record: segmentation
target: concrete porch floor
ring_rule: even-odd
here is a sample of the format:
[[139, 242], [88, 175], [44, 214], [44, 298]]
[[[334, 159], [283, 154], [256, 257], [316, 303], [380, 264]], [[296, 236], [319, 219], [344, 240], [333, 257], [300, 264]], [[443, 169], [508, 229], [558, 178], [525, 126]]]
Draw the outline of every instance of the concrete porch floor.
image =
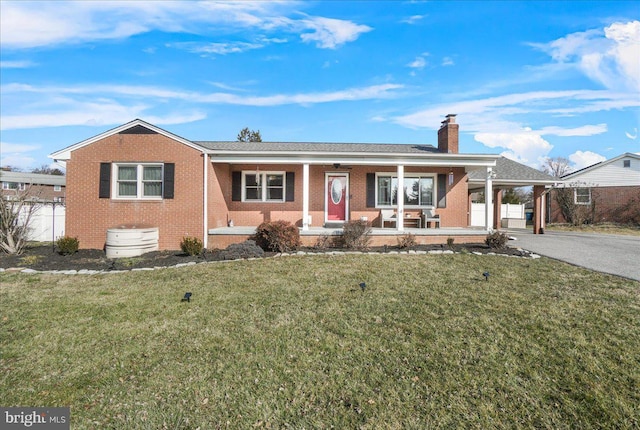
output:
[[[410, 234], [414, 236], [417, 244], [446, 244], [448, 238], [453, 238], [456, 243], [483, 243], [488, 232], [486, 229], [474, 227], [462, 228], [405, 228], [404, 231], [399, 231], [394, 228], [378, 228], [372, 227], [370, 232], [371, 246], [396, 245], [400, 237]], [[230, 244], [244, 241], [254, 234], [256, 227], [248, 226], [234, 226], [209, 229], [209, 244], [218, 248], [224, 248]], [[312, 227], [306, 230], [299, 229], [301, 241], [304, 246], [313, 246], [321, 236], [341, 236], [342, 228]]]
[[[488, 232], [484, 227], [451, 228], [405, 228], [403, 232], [393, 228], [381, 228], [371, 227], [371, 236], [401, 236], [408, 233], [418, 236], [456, 236], [481, 235], [486, 236]], [[256, 227], [248, 226], [236, 226], [232, 227], [224, 227], [209, 229], [209, 235], [251, 235], [255, 233]], [[342, 228], [336, 227], [327, 228], [323, 227], [310, 227], [309, 230], [303, 230], [299, 227], [300, 235], [304, 236], [338, 235], [342, 234]]]

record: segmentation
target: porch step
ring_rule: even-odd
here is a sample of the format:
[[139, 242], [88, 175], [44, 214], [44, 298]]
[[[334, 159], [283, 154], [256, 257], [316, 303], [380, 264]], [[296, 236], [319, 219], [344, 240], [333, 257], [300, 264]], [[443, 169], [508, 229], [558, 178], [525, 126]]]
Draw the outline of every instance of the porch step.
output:
[[344, 224], [345, 223], [325, 223], [324, 226], [324, 228], [339, 228], [339, 229], [343, 228]]

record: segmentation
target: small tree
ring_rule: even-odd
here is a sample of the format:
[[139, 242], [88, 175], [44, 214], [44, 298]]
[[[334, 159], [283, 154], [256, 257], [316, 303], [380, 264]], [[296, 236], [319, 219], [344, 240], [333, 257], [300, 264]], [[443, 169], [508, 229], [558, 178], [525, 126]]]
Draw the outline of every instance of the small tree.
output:
[[547, 158], [541, 170], [551, 176], [557, 177], [561, 177], [571, 172], [570, 162], [567, 158], [561, 157], [557, 157], [553, 158]]
[[510, 188], [505, 190], [503, 195], [502, 198], [502, 203], [505, 204], [520, 204], [521, 202], [520, 197], [516, 192], [514, 189]]
[[4, 252], [10, 254], [21, 254], [28, 241], [29, 227], [32, 217], [38, 208], [37, 197], [29, 193], [30, 189], [28, 188], [11, 195], [0, 196], [0, 248]]
[[575, 191], [579, 188], [583, 188], [590, 189], [587, 184], [579, 182], [575, 182], [570, 184], [566, 184], [564, 188], [557, 188], [555, 194], [555, 199], [562, 214], [565, 220], [569, 223], [576, 226], [595, 222], [597, 199], [595, 193], [591, 193], [589, 204], [583, 204], [576, 202]]
[[261, 135], [259, 130], [257, 131], [251, 130], [247, 127], [244, 127], [239, 133], [237, 137], [237, 141], [244, 142], [262, 142]]
[[40, 166], [40, 167], [33, 170], [32, 173], [44, 174], [62, 176], [64, 175], [64, 172], [57, 168], [53, 168], [48, 165], [44, 164]]

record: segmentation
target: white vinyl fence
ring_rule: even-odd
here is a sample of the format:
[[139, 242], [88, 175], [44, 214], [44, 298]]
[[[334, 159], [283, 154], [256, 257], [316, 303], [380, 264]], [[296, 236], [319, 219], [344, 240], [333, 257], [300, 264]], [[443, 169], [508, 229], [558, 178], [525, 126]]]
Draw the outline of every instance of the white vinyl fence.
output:
[[[525, 219], [525, 209], [523, 204], [501, 204], [501, 219], [511, 218], [512, 219]], [[485, 203], [472, 203], [471, 212], [471, 226], [485, 226]]]
[[31, 219], [29, 227], [29, 241], [49, 242], [54, 241], [65, 235], [65, 207], [60, 204], [53, 205], [49, 204], [37, 204]]

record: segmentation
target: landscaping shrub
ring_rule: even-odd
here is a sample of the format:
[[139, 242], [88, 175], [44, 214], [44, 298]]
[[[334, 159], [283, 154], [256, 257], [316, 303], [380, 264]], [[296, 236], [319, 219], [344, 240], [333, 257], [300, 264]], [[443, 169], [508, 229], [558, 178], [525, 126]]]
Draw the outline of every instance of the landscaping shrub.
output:
[[241, 243], [229, 245], [225, 250], [221, 251], [222, 258], [225, 260], [231, 260], [253, 258], [260, 258], [264, 256], [264, 250], [256, 244], [256, 242], [252, 240], [248, 240]]
[[398, 246], [401, 250], [402, 249], [410, 248], [416, 245], [415, 235], [414, 235], [410, 233], [397, 238]]
[[64, 255], [71, 255], [77, 252], [79, 248], [79, 240], [75, 237], [64, 236], [60, 238], [56, 241], [56, 246], [59, 254]]
[[313, 247], [314, 249], [323, 251], [327, 249], [331, 246], [332, 242], [331, 237], [325, 234], [318, 237]]
[[487, 245], [492, 249], [505, 249], [508, 241], [508, 236], [504, 233], [498, 231], [494, 231], [494, 232], [487, 235], [485, 241], [486, 245]]
[[371, 240], [370, 233], [370, 228], [366, 221], [358, 220], [353, 220], [344, 224], [343, 233], [344, 247], [352, 249], [367, 249]]
[[192, 256], [199, 255], [203, 252], [204, 248], [203, 242], [197, 238], [187, 236], [182, 239], [180, 246], [181, 250], [188, 255]]
[[448, 247], [451, 248], [453, 248], [454, 243], [455, 239], [452, 237], [448, 237], [446, 242]]
[[294, 225], [287, 221], [280, 220], [276, 221], [264, 222], [257, 227], [255, 237], [255, 243], [266, 251], [283, 252], [291, 251], [297, 249], [300, 245], [300, 238], [298, 228]]

